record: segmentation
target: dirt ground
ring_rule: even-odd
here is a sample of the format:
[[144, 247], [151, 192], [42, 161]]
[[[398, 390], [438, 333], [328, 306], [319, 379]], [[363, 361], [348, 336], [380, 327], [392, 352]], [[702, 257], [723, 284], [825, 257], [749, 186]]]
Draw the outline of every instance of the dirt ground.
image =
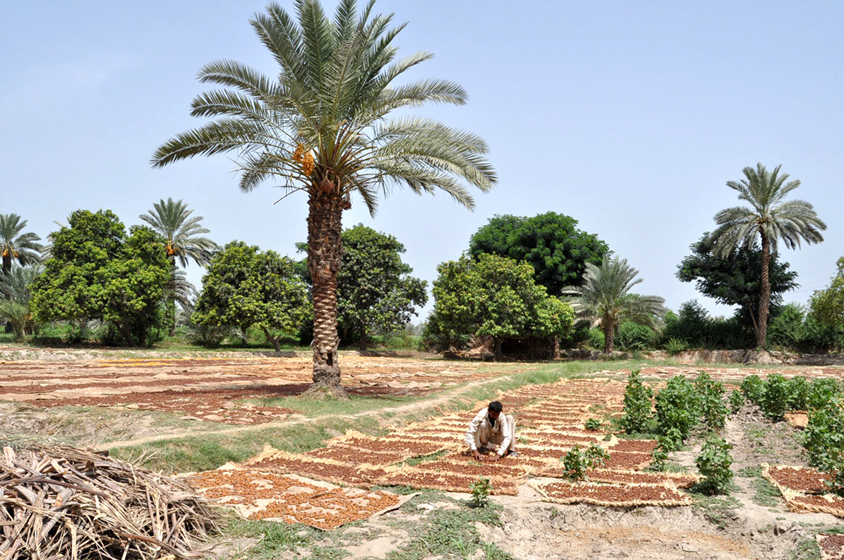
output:
[[[160, 355], [63, 350], [55, 351], [0, 348], [0, 440], [5, 433], [42, 438], [61, 433], [84, 433], [93, 441], [107, 431], [114, 437], [189, 432], [196, 423], [236, 425], [244, 429], [273, 422], [295, 421], [296, 410], [261, 405], [261, 399], [301, 394], [310, 382], [311, 356], [244, 354]], [[829, 514], [791, 512], [757, 471], [760, 463], [805, 465], [806, 460], [798, 441], [798, 430], [785, 423], [772, 424], [748, 405], [729, 419], [724, 435], [733, 446], [735, 489], [729, 499], [717, 499], [693, 506], [613, 508], [585, 505], [548, 504], [527, 484], [520, 484], [517, 496], [496, 495], [490, 499], [503, 507], [500, 527], [478, 524], [477, 529], [483, 540], [521, 560], [635, 558], [662, 560], [677, 559], [807, 559], [819, 556], [800, 556], [798, 552], [819, 528], [842, 527], [841, 520]], [[365, 356], [350, 354], [342, 358], [344, 385], [353, 396], [430, 396], [468, 380], [493, 379], [505, 370], [480, 367], [475, 363], [413, 357]], [[414, 527], [439, 510], [461, 507], [468, 495], [445, 493], [449, 500], [422, 501], [418, 497], [399, 510], [337, 530], [330, 542], [339, 548], [338, 557], [382, 558], [408, 544]], [[762, 376], [773, 374], [844, 377], [844, 367], [797, 367], [757, 368], [649, 366], [641, 369], [646, 378], [666, 378], [680, 373], [695, 376], [704, 369], [717, 380], [736, 381], [752, 373]], [[688, 450], [675, 454], [672, 461], [691, 470], [701, 442], [692, 441]], [[169, 413], [177, 420], [162, 428], [153, 416], [140, 413], [145, 410]], [[279, 558], [307, 558], [308, 550], [286, 551]], [[604, 372], [596, 362], [596, 374], [622, 379], [630, 372]], [[97, 407], [78, 414], [78, 407]], [[466, 557], [484, 558], [480, 551]], [[512, 370], [529, 367], [518, 363]]]

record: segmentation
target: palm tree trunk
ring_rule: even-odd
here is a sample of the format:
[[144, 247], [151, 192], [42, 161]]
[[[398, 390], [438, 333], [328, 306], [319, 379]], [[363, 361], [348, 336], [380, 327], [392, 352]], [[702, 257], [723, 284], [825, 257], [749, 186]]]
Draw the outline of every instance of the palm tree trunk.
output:
[[761, 288], [758, 314], [757, 337], [757, 348], [761, 348], [765, 347], [771, 290], [769, 272], [771, 256], [770, 251], [770, 241], [767, 236], [762, 232], [762, 256], [761, 279]]
[[603, 325], [603, 330], [605, 337], [605, 353], [609, 353], [613, 352], [614, 348], [614, 333], [615, 325], [610, 323]]
[[337, 331], [337, 274], [340, 269], [343, 250], [341, 237], [343, 202], [342, 197], [331, 190], [321, 189], [309, 194], [308, 239], [308, 267], [313, 287], [314, 320], [313, 355], [313, 382], [315, 386], [329, 387], [334, 391], [340, 388], [340, 371], [338, 355], [339, 339]]

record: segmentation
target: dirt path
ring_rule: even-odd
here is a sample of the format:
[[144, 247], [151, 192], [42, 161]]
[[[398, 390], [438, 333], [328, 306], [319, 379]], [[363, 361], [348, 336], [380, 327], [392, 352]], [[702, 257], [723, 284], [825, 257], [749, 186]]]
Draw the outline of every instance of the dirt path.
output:
[[164, 435], [150, 436], [121, 441], [116, 441], [97, 446], [98, 450], [104, 451], [162, 441], [178, 439], [188, 436], [199, 437], [206, 435], [215, 435], [239, 433], [308, 424], [324, 420], [338, 418], [357, 418], [380, 415], [386, 412], [401, 414], [412, 414], [429, 409], [433, 409], [478, 387], [491, 383], [511, 379], [508, 375], [470, 382], [456, 389], [448, 390], [438, 397], [395, 407], [360, 412], [352, 415], [325, 415], [314, 417], [307, 417], [295, 416], [283, 421], [271, 422], [258, 425], [238, 426], [217, 430], [198, 431], [188, 429]]

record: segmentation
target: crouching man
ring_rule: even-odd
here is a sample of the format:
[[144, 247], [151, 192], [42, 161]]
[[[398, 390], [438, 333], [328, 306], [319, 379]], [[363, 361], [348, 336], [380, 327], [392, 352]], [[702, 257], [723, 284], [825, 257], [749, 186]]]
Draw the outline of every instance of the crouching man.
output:
[[515, 422], [512, 415], [503, 414], [503, 405], [497, 401], [493, 401], [485, 408], [481, 410], [471, 422], [466, 433], [466, 441], [470, 448], [465, 454], [472, 454], [476, 460], [483, 460], [483, 454], [498, 447], [498, 452], [493, 455], [490, 460], [497, 461], [509, 454], [515, 452]]

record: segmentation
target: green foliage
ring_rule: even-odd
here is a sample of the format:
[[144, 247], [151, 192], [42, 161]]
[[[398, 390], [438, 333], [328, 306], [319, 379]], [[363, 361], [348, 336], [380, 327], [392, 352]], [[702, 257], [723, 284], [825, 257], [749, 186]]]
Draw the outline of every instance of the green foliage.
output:
[[34, 332], [36, 325], [33, 320], [30, 308], [31, 286], [34, 280], [43, 270], [39, 264], [29, 266], [14, 266], [8, 274], [0, 274], [0, 319], [5, 319], [12, 329], [13, 336], [16, 341], [24, 341], [27, 334]]
[[809, 464], [827, 472], [841, 472], [844, 450], [844, 412], [842, 408], [844, 400], [838, 386], [830, 383], [819, 383], [815, 381], [808, 400], [808, 423], [803, 435], [803, 444], [807, 451]]
[[671, 337], [665, 344], [665, 349], [671, 355], [676, 355], [682, 353], [688, 349], [688, 345], [686, 341], [675, 337]]
[[281, 338], [295, 334], [300, 325], [311, 317], [311, 307], [305, 283], [296, 275], [293, 263], [289, 258], [280, 256], [272, 251], [261, 252], [257, 247], [236, 241], [228, 244], [213, 257], [203, 280], [203, 290], [198, 300], [191, 320], [198, 324], [213, 326], [235, 326], [245, 331], [250, 327], [259, 327], [278, 352]]
[[705, 308], [695, 300], [691, 300], [682, 304], [678, 315], [667, 314], [662, 334], [664, 339], [676, 339], [684, 342], [691, 348], [722, 349], [744, 349], [754, 345], [754, 337], [752, 329], [738, 316], [727, 318], [711, 318]]
[[534, 282], [532, 268], [527, 264], [488, 254], [481, 254], [476, 261], [464, 256], [457, 261], [444, 262], [438, 266], [439, 277], [434, 283], [435, 308], [427, 323], [426, 338], [437, 343], [438, 347], [461, 346], [472, 336], [487, 336], [495, 340], [497, 352], [503, 339], [532, 337], [546, 339], [564, 336], [572, 330], [574, 314], [570, 305], [546, 293], [546, 289]]
[[564, 287], [580, 284], [587, 263], [600, 266], [602, 257], [609, 252], [607, 245], [596, 236], [576, 229], [577, 220], [562, 214], [549, 212], [531, 218], [506, 215], [493, 217], [470, 238], [469, 256], [476, 257], [483, 253], [493, 254], [528, 263], [534, 268], [536, 283], [545, 286], [549, 295], [560, 296]]
[[667, 452], [677, 451], [681, 448], [684, 440], [682, 432], [677, 427], [669, 427], [665, 432], [665, 434], [657, 437], [658, 446]]
[[729, 452], [734, 446], [719, 437], [710, 437], [703, 445], [700, 455], [696, 458], [695, 463], [699, 471], [704, 478], [699, 485], [699, 489], [706, 494], [727, 494], [733, 477], [731, 467], [733, 460]]
[[745, 397], [742, 391], [738, 390], [734, 390], [730, 392], [729, 399], [730, 407], [733, 413], [737, 412], [745, 403]]
[[[714, 244], [708, 231], [699, 241], [691, 245], [692, 254], [684, 258], [678, 266], [677, 277], [683, 282], [695, 282], [696, 290], [722, 304], [741, 306], [740, 314], [747, 319], [757, 314], [761, 290], [762, 272], [761, 250], [756, 243], [752, 248], [742, 247], [724, 257], [714, 256]], [[797, 287], [797, 272], [789, 270], [790, 264], [779, 260], [777, 255], [772, 255], [769, 267], [769, 274], [771, 285], [771, 303], [774, 307], [780, 304], [783, 294]]]
[[700, 410], [704, 423], [709, 431], [719, 431], [724, 428], [728, 411], [724, 401], [724, 395], [725, 391], [723, 385], [719, 382], [712, 380], [708, 373], [701, 371], [696, 379], [695, 384]]
[[589, 431], [595, 431], [600, 430], [602, 424], [600, 420], [596, 418], [588, 418], [585, 423], [585, 429]]
[[787, 385], [786, 389], [788, 396], [788, 409], [805, 411], [808, 407], [808, 402], [811, 386], [805, 377], [800, 376], [796, 376], [787, 380]]
[[629, 291], [643, 280], [636, 277], [639, 271], [628, 265], [627, 260], [616, 257], [610, 258], [604, 255], [600, 267], [587, 262], [582, 285], [569, 287], [563, 290], [563, 294], [572, 296], [571, 301], [579, 320], [601, 325], [605, 338], [604, 351], [611, 352], [614, 348], [614, 337], [616, 328], [623, 320], [653, 328], [657, 327], [660, 319], [664, 313], [664, 299], [657, 296], [642, 296]]
[[489, 496], [492, 490], [492, 485], [488, 478], [480, 477], [473, 482], [470, 488], [471, 494], [470, 507], [486, 507], [489, 503]]
[[765, 392], [765, 382], [755, 374], [753, 374], [744, 378], [740, 386], [742, 392], [747, 400], [755, 404], [760, 406]]
[[115, 214], [108, 210], [95, 212], [77, 210], [68, 217], [69, 225], [50, 235], [52, 243], [51, 257], [46, 263], [44, 273], [33, 282], [31, 306], [34, 317], [40, 321], [63, 320], [67, 321], [98, 320], [111, 323], [121, 334], [128, 345], [145, 345], [153, 342], [156, 332], [164, 325], [163, 304], [164, 289], [169, 276], [170, 268], [161, 239], [147, 227], [133, 227], [127, 237], [124, 227]]
[[644, 384], [639, 374], [639, 370], [634, 370], [629, 374], [624, 396], [624, 414], [620, 423], [622, 428], [627, 434], [636, 433], [641, 433], [647, 431], [651, 418], [651, 399], [653, 395], [652, 389], [648, 386]]
[[616, 342], [619, 349], [625, 351], [643, 351], [655, 348], [657, 344], [658, 337], [652, 328], [629, 321], [624, 321], [618, 327], [618, 331], [616, 337]]
[[668, 380], [666, 387], [657, 394], [655, 407], [658, 433], [665, 435], [672, 428], [676, 428], [680, 435], [680, 440], [683, 441], [688, 437], [691, 430], [697, 423], [700, 415], [699, 401], [692, 383], [682, 376], [674, 376]]
[[764, 391], [761, 398], [760, 407], [766, 416], [774, 420], [782, 420], [784, 415], [789, 409], [790, 398], [789, 391], [789, 382], [782, 376], [778, 374], [771, 374], [767, 379], [764, 385]]
[[605, 346], [605, 336], [602, 330], [598, 328], [592, 328], [588, 330], [588, 336], [589, 346], [594, 349], [598, 350], [602, 350]]
[[811, 313], [821, 326], [840, 326], [844, 321], [844, 256], [837, 261], [837, 270], [836, 274], [832, 279], [829, 286], [814, 293], [810, 301]]
[[807, 397], [806, 410], [820, 409], [833, 402], [841, 401], [842, 397], [842, 388], [840, 382], [834, 378], [817, 378], [811, 383], [809, 392]]
[[341, 269], [337, 276], [338, 288], [338, 327], [343, 341], [350, 341], [353, 335], [360, 343], [361, 349], [365, 350], [367, 338], [374, 333], [388, 335], [403, 330], [415, 313], [415, 308], [423, 306], [427, 303], [426, 281], [409, 276], [413, 269], [402, 261], [401, 255], [406, 249], [394, 236], [383, 234], [360, 224], [350, 229], [346, 229], [342, 235], [344, 250]]
[[580, 451], [580, 447], [576, 445], [563, 457], [563, 461], [564, 477], [571, 481], [585, 480], [586, 470], [603, 466], [609, 458], [609, 455], [604, 448], [596, 444], [593, 444], [583, 452]]

